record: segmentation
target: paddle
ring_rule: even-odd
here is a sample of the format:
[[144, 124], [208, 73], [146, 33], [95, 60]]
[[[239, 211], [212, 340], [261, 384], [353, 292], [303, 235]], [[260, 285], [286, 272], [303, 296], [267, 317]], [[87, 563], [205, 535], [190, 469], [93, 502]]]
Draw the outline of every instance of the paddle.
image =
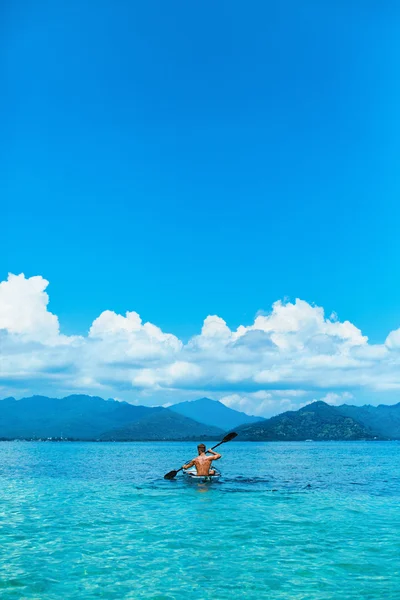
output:
[[[226, 435], [223, 439], [223, 440], [213, 447], [211, 449], [213, 450], [222, 444], [230, 441], [235, 438], [238, 434], [234, 432], [231, 432]], [[178, 472], [180, 472], [183, 468], [182, 466], [180, 469], [171, 471], [164, 476], [164, 479], [171, 480], [176, 476]]]

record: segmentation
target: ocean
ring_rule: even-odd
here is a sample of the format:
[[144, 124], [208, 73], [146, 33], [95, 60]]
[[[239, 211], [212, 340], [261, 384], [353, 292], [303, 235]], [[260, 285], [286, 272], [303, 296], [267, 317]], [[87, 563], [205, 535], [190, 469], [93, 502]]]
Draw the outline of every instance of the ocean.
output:
[[161, 600], [290, 599], [303, 600], [400, 599], [400, 442], [266, 443], [230, 443], [221, 447], [223, 458], [218, 464], [224, 479], [212, 484], [187, 483], [179, 474], [174, 482], [163, 480], [164, 473], [179, 467], [196, 453], [194, 443], [67, 443], [1, 442], [0, 453], [0, 600], [138, 599]]

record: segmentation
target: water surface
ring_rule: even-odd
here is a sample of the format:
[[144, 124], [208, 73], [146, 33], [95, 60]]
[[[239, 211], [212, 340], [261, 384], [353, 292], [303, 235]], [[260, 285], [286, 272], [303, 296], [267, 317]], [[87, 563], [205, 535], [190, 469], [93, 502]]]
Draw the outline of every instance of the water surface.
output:
[[400, 599], [400, 444], [395, 442], [311, 443], [232, 443], [222, 447], [223, 459], [219, 464], [225, 478], [214, 484], [185, 483], [179, 475], [175, 481], [164, 481], [162, 475], [193, 456], [193, 443], [0, 443], [0, 592], [2, 600], [105, 599], [203, 600], [231, 600], [233, 596], [254, 600], [262, 598], [310, 600], [346, 599]]

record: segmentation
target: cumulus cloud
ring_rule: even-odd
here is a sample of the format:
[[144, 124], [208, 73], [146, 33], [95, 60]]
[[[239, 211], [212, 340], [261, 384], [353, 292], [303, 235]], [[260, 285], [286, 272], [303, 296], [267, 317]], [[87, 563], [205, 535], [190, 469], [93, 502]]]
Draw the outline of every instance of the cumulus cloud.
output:
[[260, 391], [244, 395], [238, 393], [230, 394], [221, 397], [220, 401], [228, 407], [255, 416], [263, 416], [267, 414], [277, 406], [277, 403], [272, 394], [261, 390]]
[[311, 396], [306, 402], [303, 397], [307, 396], [307, 392], [302, 390], [273, 390], [267, 391], [261, 390], [253, 393], [248, 393], [244, 395], [237, 393], [221, 396], [220, 401], [227, 406], [236, 410], [255, 416], [271, 416], [285, 411], [296, 410], [309, 403]]
[[0, 394], [27, 392], [62, 394], [79, 391], [132, 399], [145, 398], [148, 404], [155, 397], [170, 401], [173, 396], [178, 401], [185, 397], [208, 394], [220, 399], [228, 406], [257, 415], [264, 415], [294, 408], [314, 398], [337, 404], [351, 399], [356, 390], [382, 391], [400, 389], [400, 329], [389, 333], [384, 344], [370, 344], [367, 337], [350, 321], [340, 321], [336, 315], [326, 316], [323, 308], [298, 299], [293, 302], [276, 301], [269, 313], [257, 315], [253, 322], [232, 330], [220, 315], [206, 316], [200, 333], [184, 343], [173, 334], [162, 330], [153, 323], [143, 322], [138, 313], [129, 311], [122, 315], [106, 309], [93, 322], [86, 336], [67, 336], [62, 334], [57, 316], [48, 310], [48, 282], [41, 276], [27, 278], [22, 275], [9, 275], [7, 280], [0, 283]]
[[4, 330], [10, 334], [21, 335], [24, 339], [50, 343], [59, 336], [59, 325], [58, 318], [46, 309], [50, 298], [45, 291], [49, 282], [39, 276], [26, 279], [23, 274], [16, 276], [9, 273], [8, 280], [0, 283], [0, 330]]
[[321, 398], [321, 400], [329, 404], [334, 405], [339, 405], [353, 401], [354, 397], [352, 393], [348, 392], [338, 393], [332, 392], [328, 392], [326, 395]]
[[272, 312], [268, 315], [256, 317], [254, 324], [249, 329], [259, 330], [269, 333], [273, 342], [279, 348], [285, 350], [301, 350], [309, 347], [318, 349], [319, 344], [322, 350], [330, 354], [340, 345], [342, 350], [367, 343], [368, 338], [362, 335], [361, 331], [348, 321], [342, 323], [338, 321], [336, 315], [332, 315], [328, 320], [325, 317], [323, 308], [311, 305], [297, 298], [294, 304], [288, 302], [284, 304], [280, 300], [274, 303]]
[[400, 348], [400, 328], [398, 329], [393, 331], [387, 336], [385, 344], [389, 349], [394, 350], [399, 350]]
[[134, 359], [141, 361], [155, 359], [164, 357], [170, 359], [182, 349], [182, 342], [172, 334], [163, 333], [161, 329], [148, 322], [143, 324], [139, 315], [135, 312], [127, 312], [125, 317], [108, 310], [102, 313], [93, 323], [89, 331], [89, 339], [95, 343], [96, 351], [101, 350], [101, 354], [105, 362], [113, 362], [117, 360], [128, 363]]

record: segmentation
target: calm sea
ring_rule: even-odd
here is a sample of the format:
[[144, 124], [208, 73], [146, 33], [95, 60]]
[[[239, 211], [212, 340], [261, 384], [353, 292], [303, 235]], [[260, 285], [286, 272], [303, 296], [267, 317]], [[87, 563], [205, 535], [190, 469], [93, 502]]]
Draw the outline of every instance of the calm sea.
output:
[[261, 599], [346, 600], [400, 599], [400, 443], [231, 443], [222, 447], [223, 459], [218, 463], [224, 475], [223, 481], [211, 484], [186, 483], [178, 476], [175, 481], [164, 481], [163, 473], [178, 467], [195, 453], [193, 443], [34, 443], [0, 443], [0, 596], [2, 600], [118, 599], [189, 600]]

